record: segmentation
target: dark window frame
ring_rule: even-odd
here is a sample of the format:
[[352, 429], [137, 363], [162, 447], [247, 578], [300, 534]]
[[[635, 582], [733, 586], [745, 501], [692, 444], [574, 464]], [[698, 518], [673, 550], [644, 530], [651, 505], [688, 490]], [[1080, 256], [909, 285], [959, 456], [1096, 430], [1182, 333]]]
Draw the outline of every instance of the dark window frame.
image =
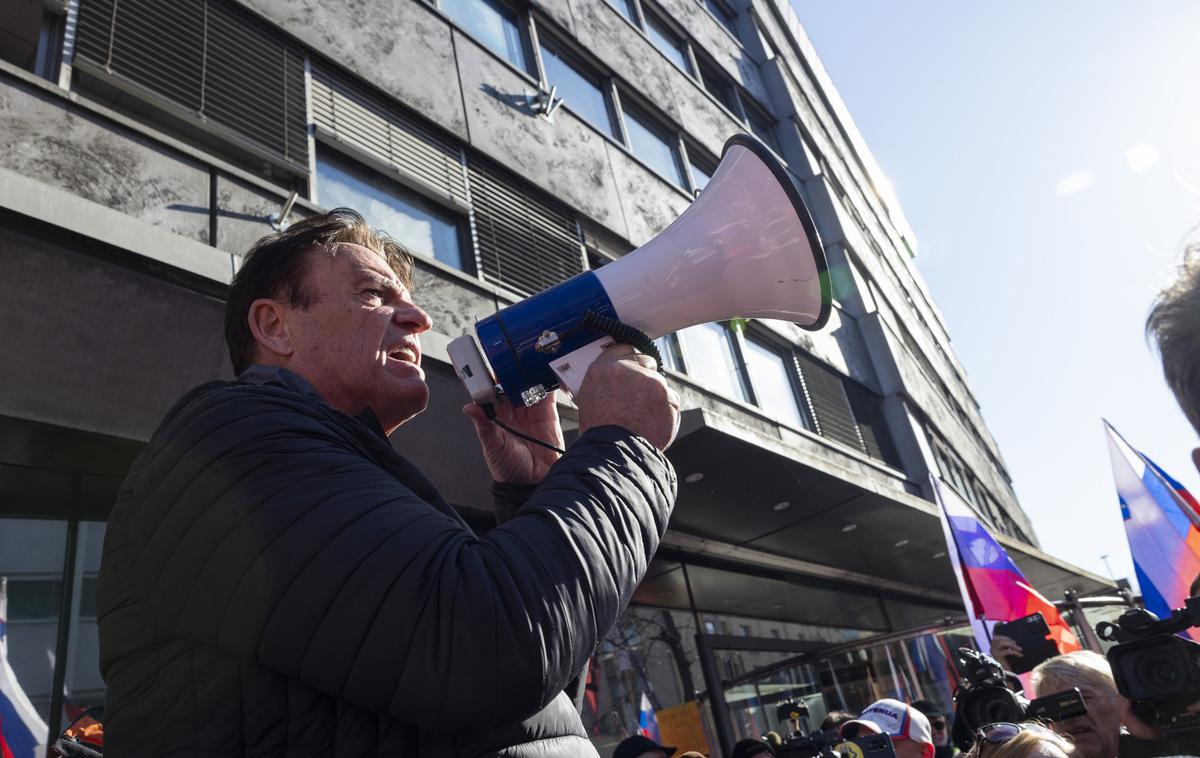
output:
[[531, 79], [539, 79], [540, 63], [537, 50], [537, 39], [531, 28], [531, 16], [528, 8], [505, 0], [468, 0], [471, 2], [496, 5], [511, 12], [515, 16], [517, 29], [523, 49], [523, 66], [518, 66], [501, 53], [495, 50], [462, 25], [442, 7], [444, 0], [430, 0], [439, 13], [452, 25], [489, 53], [514, 70]]
[[684, 64], [681, 68], [685, 74], [694, 79], [697, 77], [695, 61], [690, 36], [678, 26], [670, 16], [663, 10], [643, 0], [639, 0], [642, 21], [641, 28], [654, 47], [678, 67], [678, 62], [671, 58], [659, 45], [651, 33], [651, 25], [658, 27], [657, 31], [659, 35], [674, 39], [677, 43], [671, 47], [677, 49], [683, 59]]
[[[803, 381], [795, 359], [795, 347], [763, 327], [750, 325], [741, 335], [741, 340], [752, 343], [778, 356], [788, 370], [787, 374], [796, 408], [804, 430], [816, 433], [817, 428], [812, 415], [811, 400]], [[761, 411], [768, 412], [759, 402], [758, 391], [753, 388], [753, 376], [743, 355], [744, 372], [749, 386], [753, 391], [754, 400], [753, 404]]]

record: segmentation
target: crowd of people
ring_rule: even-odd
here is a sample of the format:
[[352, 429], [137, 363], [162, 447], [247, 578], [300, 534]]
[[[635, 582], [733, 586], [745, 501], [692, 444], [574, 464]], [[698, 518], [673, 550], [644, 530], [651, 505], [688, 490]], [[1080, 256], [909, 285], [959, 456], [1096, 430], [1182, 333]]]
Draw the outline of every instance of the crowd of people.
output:
[[[955, 711], [925, 699], [907, 703], [892, 699], [881, 699], [857, 714], [839, 710], [828, 712], [817, 728], [820, 732], [836, 734], [842, 740], [877, 734], [889, 734], [896, 758], [1141, 758], [1166, 755], [1157, 728], [1134, 715], [1131, 702], [1120, 695], [1106, 657], [1085, 649], [1050, 658], [1033, 669], [1031, 680], [1036, 694], [1045, 695], [1078, 688], [1088, 711], [1081, 715], [1050, 722], [995, 723], [968, 731], [970, 744], [965, 754], [952, 740]], [[774, 758], [786, 743], [774, 730], [758, 738], [742, 739], [736, 743], [728, 758]], [[612, 758], [672, 758], [676, 750], [639, 735], [621, 742]], [[993, 640], [993, 650], [1012, 650], [1005, 638]], [[699, 753], [686, 752], [676, 758], [695, 758]]]

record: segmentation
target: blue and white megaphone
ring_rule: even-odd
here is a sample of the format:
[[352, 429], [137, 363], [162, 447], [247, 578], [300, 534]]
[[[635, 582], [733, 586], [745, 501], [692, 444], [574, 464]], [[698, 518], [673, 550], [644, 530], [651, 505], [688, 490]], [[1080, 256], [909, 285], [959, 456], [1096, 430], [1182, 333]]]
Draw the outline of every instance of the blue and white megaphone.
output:
[[585, 272], [477, 322], [474, 332], [452, 340], [448, 348], [454, 369], [476, 404], [491, 404], [499, 391], [530, 406], [558, 386], [576, 394], [590, 365], [604, 348], [618, 340], [637, 345], [692, 325], [735, 318], [787, 319], [808, 330], [819, 330], [829, 318], [831, 299], [826, 260], [817, 232], [795, 185], [784, 168], [765, 146], [748, 135], [736, 135], [726, 142], [720, 164], [697, 200], [664, 231], [635, 251], [597, 270]]

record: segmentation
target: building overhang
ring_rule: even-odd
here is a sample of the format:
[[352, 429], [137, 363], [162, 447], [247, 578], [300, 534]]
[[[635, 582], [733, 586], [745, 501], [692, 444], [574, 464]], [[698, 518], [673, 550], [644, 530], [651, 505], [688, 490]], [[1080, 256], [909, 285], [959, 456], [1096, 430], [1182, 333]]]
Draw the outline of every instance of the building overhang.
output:
[[[914, 608], [900, 614], [910, 621], [922, 622], [954, 608], [961, 613], [960, 597], [935, 505], [911, 493], [902, 473], [825, 439], [780, 428], [776, 435], [756, 418], [743, 422], [712, 409], [698, 408], [684, 411], [679, 436], [668, 453], [680, 476], [679, 497], [663, 547], [668, 555], [796, 577], [843, 588], [850, 593], [867, 592]], [[1114, 583], [1002, 535], [996, 535], [1033, 585], [1053, 601], [1069, 588], [1083, 595], [1114, 591]], [[737, 597], [715, 599], [716, 608], [744, 605]], [[653, 602], [649, 589], [640, 599]]]

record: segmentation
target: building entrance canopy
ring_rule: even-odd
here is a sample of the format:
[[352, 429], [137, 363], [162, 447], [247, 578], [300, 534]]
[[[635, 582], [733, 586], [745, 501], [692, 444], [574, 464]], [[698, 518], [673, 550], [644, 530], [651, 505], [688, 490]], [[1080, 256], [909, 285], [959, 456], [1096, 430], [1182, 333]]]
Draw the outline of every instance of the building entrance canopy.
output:
[[[841, 614], [869, 606], [855, 599], [885, 596], [899, 605], [890, 624], [866, 611], [849, 626], [865, 629], [893, 629], [927, 621], [946, 609], [961, 612], [959, 594], [935, 505], [908, 491], [916, 488], [902, 473], [862, 456], [852, 456], [819, 437], [789, 433], [790, 439], [739, 423], [705, 408], [685, 411], [679, 438], [669, 452], [680, 476], [680, 494], [664, 547], [668, 554], [682, 553], [717, 563], [739, 564], [756, 570], [820, 580], [842, 597]], [[1071, 588], [1085, 595], [1113, 591], [1113, 583], [1058, 560], [1032, 547], [997, 535], [1035, 588], [1054, 601]], [[776, 590], [726, 587], [693, 568], [692, 582], [698, 605], [744, 604], [788, 605], [788, 593], [781, 587]], [[814, 588], [793, 599], [820, 614], [822, 593]], [[905, 605], [929, 608], [929, 612], [909, 612]], [[666, 582], [665, 573], [647, 581]]]

